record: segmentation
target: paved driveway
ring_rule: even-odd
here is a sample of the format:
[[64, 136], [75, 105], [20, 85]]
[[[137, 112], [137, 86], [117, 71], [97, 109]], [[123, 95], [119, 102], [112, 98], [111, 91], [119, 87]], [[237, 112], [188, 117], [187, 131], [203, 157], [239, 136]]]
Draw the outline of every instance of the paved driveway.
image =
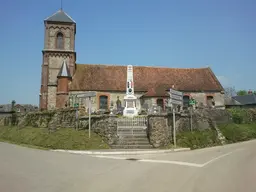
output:
[[0, 143], [0, 191], [7, 192], [78, 192], [151, 192], [225, 192], [256, 192], [256, 141], [250, 141], [250, 142], [192, 151], [153, 155], [111, 156], [100, 156], [78, 155], [59, 152], [37, 150], [4, 143]]

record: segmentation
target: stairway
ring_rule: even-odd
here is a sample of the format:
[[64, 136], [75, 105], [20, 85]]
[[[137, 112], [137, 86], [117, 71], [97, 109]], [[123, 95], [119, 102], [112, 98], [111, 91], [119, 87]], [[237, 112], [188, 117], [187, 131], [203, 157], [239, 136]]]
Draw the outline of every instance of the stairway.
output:
[[117, 143], [116, 144], [111, 146], [111, 148], [116, 149], [152, 149], [153, 147], [154, 146], [150, 145], [147, 135], [146, 129], [141, 128], [137, 128], [131, 129], [126, 128], [122, 129], [119, 129], [118, 134], [119, 138]]

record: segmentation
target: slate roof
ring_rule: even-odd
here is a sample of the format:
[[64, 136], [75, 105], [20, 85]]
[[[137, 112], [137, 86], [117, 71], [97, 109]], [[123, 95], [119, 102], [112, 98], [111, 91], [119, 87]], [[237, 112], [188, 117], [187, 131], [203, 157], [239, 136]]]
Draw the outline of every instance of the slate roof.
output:
[[[135, 91], [139, 91], [150, 92], [157, 94], [156, 92], [164, 92], [163, 90], [169, 89], [173, 84], [177, 90], [184, 91], [222, 91], [224, 90], [222, 86], [212, 71], [209, 67], [205, 68], [173, 68], [155, 67], [137, 66], [133, 66], [135, 89]], [[70, 90], [73, 91], [87, 90], [102, 91], [125, 91], [126, 85], [127, 66], [106, 65], [94, 64], [76, 64], [76, 71], [71, 84], [70, 85]]]
[[0, 112], [11, 112], [11, 109], [12, 105], [10, 104], [2, 104], [4, 105], [0, 105]]
[[250, 95], [238, 96], [234, 96], [233, 99], [234, 99], [243, 105], [247, 105], [256, 104], [256, 95], [254, 94], [248, 94]]
[[64, 60], [61, 68], [59, 72], [57, 77], [71, 77], [71, 76], [68, 66], [66, 62], [66, 60]]
[[[24, 108], [28, 111], [34, 111], [38, 109], [38, 107], [34, 105], [28, 104], [21, 104], [23, 105], [19, 104], [17, 104], [16, 103], [15, 108], [21, 107], [20, 106]], [[3, 113], [11, 112], [12, 106], [11, 104], [4, 104], [0, 105], [0, 112], [5, 112]]]
[[233, 98], [231, 97], [225, 97], [224, 100], [225, 105], [230, 106], [241, 106], [242, 104]]
[[62, 10], [58, 10], [58, 11], [49, 17], [44, 20], [47, 21], [60, 22], [71, 23], [76, 23], [67, 13]]

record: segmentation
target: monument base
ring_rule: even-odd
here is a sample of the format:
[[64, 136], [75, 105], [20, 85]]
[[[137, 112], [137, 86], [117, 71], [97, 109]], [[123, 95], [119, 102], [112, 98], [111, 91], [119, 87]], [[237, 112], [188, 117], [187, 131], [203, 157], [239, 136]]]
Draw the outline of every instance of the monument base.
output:
[[123, 116], [129, 117], [133, 117], [138, 115], [138, 111], [136, 107], [136, 102], [137, 98], [133, 95], [126, 95], [124, 98], [125, 103], [125, 107], [123, 111]]
[[135, 108], [125, 108], [124, 107], [123, 116], [130, 117], [138, 116], [138, 110]]

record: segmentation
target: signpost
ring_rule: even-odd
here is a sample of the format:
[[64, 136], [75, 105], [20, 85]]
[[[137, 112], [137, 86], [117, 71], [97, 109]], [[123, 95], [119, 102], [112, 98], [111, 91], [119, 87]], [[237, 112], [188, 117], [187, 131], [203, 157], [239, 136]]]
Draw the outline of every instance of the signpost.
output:
[[176, 149], [176, 130], [175, 115], [175, 107], [178, 105], [182, 106], [183, 104], [183, 93], [172, 89], [170, 89], [170, 102], [172, 106], [173, 116], [173, 134], [174, 146]]
[[192, 123], [193, 123], [192, 118], [193, 108], [196, 103], [195, 99], [191, 99], [189, 100], [190, 110], [190, 128], [192, 132], [193, 128]]
[[91, 131], [91, 97], [95, 97], [96, 96], [96, 92], [85, 92], [87, 93], [79, 94], [78, 93], [77, 98], [89, 98], [88, 108], [89, 110], [89, 137], [90, 139]]

